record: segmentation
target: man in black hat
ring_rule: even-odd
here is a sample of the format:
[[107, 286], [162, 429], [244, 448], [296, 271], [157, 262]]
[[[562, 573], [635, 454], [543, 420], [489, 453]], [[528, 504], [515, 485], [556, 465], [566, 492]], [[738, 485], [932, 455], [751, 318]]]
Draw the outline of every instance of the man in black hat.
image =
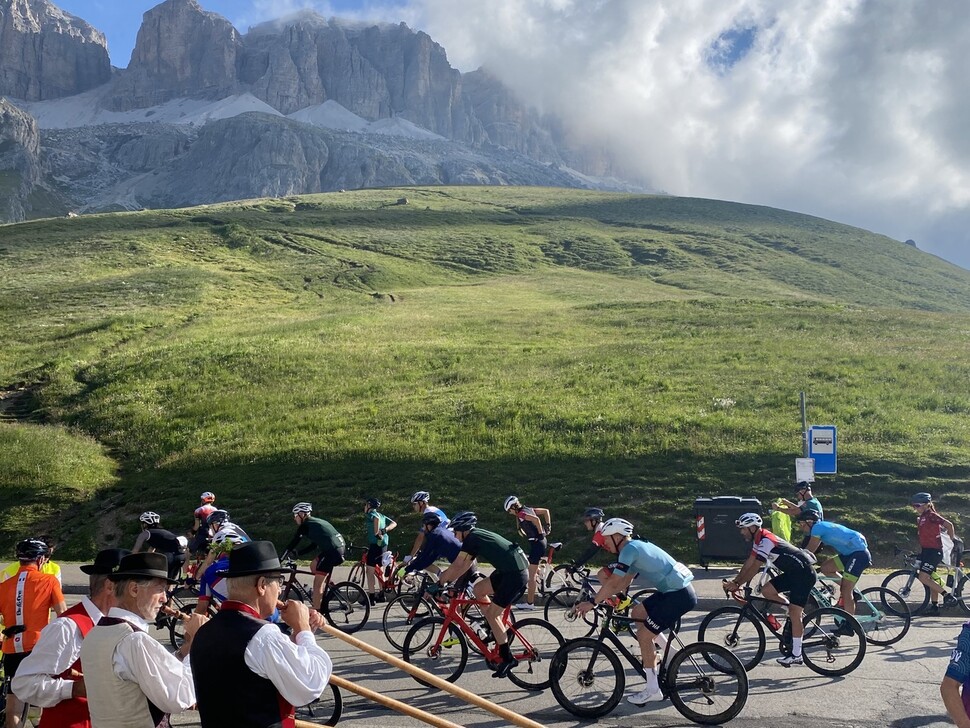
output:
[[168, 578], [168, 561], [163, 553], [131, 553], [121, 559], [118, 570], [107, 577], [113, 583], [117, 602], [89, 633], [82, 644], [80, 657], [85, 669], [85, 685], [93, 728], [105, 725], [118, 726], [152, 726], [167, 725], [168, 714], [183, 712], [195, 703], [195, 693], [187, 653], [196, 632], [206, 620], [206, 616], [194, 614], [185, 622], [185, 643], [174, 656], [147, 632], [167, 599], [166, 588], [175, 581]]
[[83, 639], [115, 603], [114, 589], [107, 577], [119, 564], [122, 557], [130, 553], [125, 549], [108, 549], [98, 552], [93, 564], [80, 566], [81, 571], [89, 576], [89, 595], [44, 628], [32, 652], [21, 664], [12, 684], [13, 693], [22, 701], [44, 709], [39, 726], [45, 728], [90, 724], [82, 668], [79, 657]]
[[202, 728], [221, 728], [228, 725], [258, 728], [293, 724], [294, 706], [306, 705], [319, 696], [327, 686], [332, 670], [331, 658], [317, 645], [312, 631], [323, 622], [320, 614], [298, 601], [288, 601], [281, 613], [283, 621], [292, 628], [292, 637], [286, 637], [276, 625], [265, 621], [277, 606], [284, 577], [274, 545], [267, 541], [254, 541], [234, 547], [230, 554], [227, 574], [228, 597], [217, 614], [199, 632], [191, 647], [191, 661]]

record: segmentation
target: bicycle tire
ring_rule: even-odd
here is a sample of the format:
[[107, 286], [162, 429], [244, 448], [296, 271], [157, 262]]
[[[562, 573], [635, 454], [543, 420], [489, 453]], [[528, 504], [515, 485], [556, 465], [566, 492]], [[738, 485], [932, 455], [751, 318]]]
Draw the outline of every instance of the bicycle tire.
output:
[[367, 595], [359, 585], [348, 581], [329, 585], [322, 598], [320, 610], [330, 625], [345, 633], [350, 634], [356, 632], [365, 626], [369, 618], [370, 612], [370, 604]]
[[590, 636], [596, 631], [599, 621], [599, 614], [595, 609], [583, 615], [579, 615], [572, 612], [572, 608], [582, 600], [582, 592], [574, 587], [566, 586], [552, 593], [547, 599], [543, 613], [544, 619], [556, 628], [564, 637], [571, 639]]
[[553, 656], [565, 642], [562, 635], [547, 621], [537, 618], [526, 618], [516, 623], [510, 630], [509, 646], [514, 656], [522, 651], [523, 659], [518, 659], [507, 675], [510, 681], [516, 686], [532, 691], [541, 691], [547, 689], [551, 682], [550, 668]]
[[[426, 599], [419, 598], [417, 594], [405, 593], [394, 598], [386, 605], [382, 618], [382, 628], [385, 636], [390, 644], [397, 650], [403, 650], [405, 638], [413, 625], [418, 621], [434, 614], [434, 609]], [[415, 605], [416, 600], [421, 603]]]
[[[705, 642], [725, 647], [739, 659], [747, 672], [751, 670], [763, 660], [767, 644], [767, 640], [764, 628], [758, 620], [745, 612], [743, 607], [730, 605], [713, 610], [702, 620], [698, 629], [698, 642]], [[711, 666], [717, 668], [716, 663]]]
[[359, 586], [363, 587], [364, 583], [365, 569], [364, 564], [357, 562], [351, 567], [347, 581], [353, 582]]
[[965, 614], [970, 614], [970, 593], [967, 592], [968, 576], [963, 576], [960, 580], [956, 588], [953, 592], [954, 596], [958, 601], [959, 606]]
[[[405, 661], [414, 665], [449, 682], [455, 682], [464, 671], [468, 657], [468, 647], [467, 640], [458, 627], [453, 624], [449, 625], [447, 637], [438, 644], [438, 636], [444, 624], [443, 617], [433, 616], [417, 622], [411, 629], [405, 639], [403, 653]], [[411, 675], [417, 682], [428, 687], [432, 685], [416, 676]]]
[[[911, 616], [908, 606], [901, 596], [884, 587], [869, 587], [859, 592], [863, 599], [862, 603], [856, 598], [856, 617], [864, 631], [868, 642], [875, 645], [885, 646], [897, 643], [908, 633], [911, 625]], [[873, 609], [878, 610], [878, 614], [869, 613]]]
[[898, 593], [907, 603], [913, 616], [923, 613], [927, 608], [930, 600], [930, 588], [918, 580], [918, 575], [914, 577], [911, 587], [906, 586], [910, 578], [914, 573], [914, 569], [904, 569], [891, 572], [883, 581], [881, 586]]
[[342, 696], [336, 685], [328, 684], [323, 693], [315, 700], [309, 704], [296, 709], [297, 717], [305, 715], [316, 723], [323, 721], [320, 725], [329, 726], [336, 726], [342, 716]]
[[[687, 719], [702, 725], [718, 725], [726, 723], [736, 717], [745, 706], [748, 695], [748, 679], [744, 665], [731, 651], [722, 646], [706, 642], [699, 642], [687, 646], [675, 653], [665, 671], [665, 691], [674, 707]], [[716, 712], [699, 712], [705, 704], [719, 706]], [[715, 701], [718, 696], [724, 696], [728, 701]]]
[[[811, 639], [803, 639], [802, 656], [805, 665], [818, 674], [831, 677], [849, 674], [861, 664], [865, 656], [867, 642], [865, 634], [857, 619], [843, 610], [835, 607], [825, 607], [805, 616], [802, 624], [813, 622], [816, 626]], [[841, 635], [836, 633], [840, 626], [847, 623], [851, 627], [852, 635]], [[837, 661], [839, 666], [832, 667]]]
[[550, 669], [551, 689], [558, 704], [567, 711], [580, 718], [588, 719], [599, 718], [608, 714], [616, 708], [622, 698], [625, 687], [624, 669], [620, 659], [614, 651], [594, 638], [579, 638], [568, 642], [559, 649], [553, 657]]
[[545, 582], [545, 593], [550, 594], [564, 587], [568, 586], [579, 587], [582, 582], [575, 579], [572, 565], [566, 563], [553, 567], [547, 575]]

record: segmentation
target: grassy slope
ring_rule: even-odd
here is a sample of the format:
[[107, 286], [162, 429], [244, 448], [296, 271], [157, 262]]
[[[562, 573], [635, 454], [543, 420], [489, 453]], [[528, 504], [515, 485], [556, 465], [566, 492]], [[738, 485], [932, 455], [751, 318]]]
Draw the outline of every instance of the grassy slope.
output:
[[[250, 533], [280, 539], [289, 534], [288, 504], [308, 498], [352, 538], [359, 538], [358, 500], [377, 493], [393, 516], [408, 514], [406, 497], [425, 487], [445, 509], [476, 508], [487, 526], [510, 531], [498, 503], [509, 491], [553, 509], [559, 536], [582, 546], [574, 517], [585, 506], [598, 503], [643, 525], [644, 534], [691, 557], [691, 508], [694, 497], [732, 493], [762, 497], [786, 494], [799, 441], [798, 391], [808, 392], [811, 420], [840, 425], [840, 475], [823, 479], [818, 492], [833, 515], [867, 532], [880, 551], [913, 535], [905, 498], [916, 489], [942, 493], [944, 512], [970, 513], [967, 493], [970, 397], [970, 274], [895, 241], [816, 218], [732, 203], [542, 189], [442, 188], [368, 191], [193, 209], [40, 221], [0, 229], [0, 321], [8, 335], [0, 355], [0, 382], [44, 382], [36, 395], [46, 427], [0, 426], [0, 483], [5, 489], [2, 543], [33, 529], [54, 530], [66, 540], [62, 552], [85, 556], [94, 545], [129, 540], [134, 514], [151, 507], [180, 527], [202, 489], [212, 489]], [[406, 516], [399, 544], [410, 539], [413, 516]], [[381, 208], [405, 194], [411, 204]]]

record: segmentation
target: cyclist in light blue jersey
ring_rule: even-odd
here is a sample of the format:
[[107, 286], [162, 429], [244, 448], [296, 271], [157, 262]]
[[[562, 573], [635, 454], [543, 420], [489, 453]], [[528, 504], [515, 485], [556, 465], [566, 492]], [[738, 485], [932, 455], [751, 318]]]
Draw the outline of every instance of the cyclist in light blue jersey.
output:
[[[829, 576], [836, 576], [841, 572], [840, 590], [843, 609], [850, 614], [855, 614], [855, 602], [853, 594], [856, 585], [863, 572], [873, 562], [866, 539], [862, 534], [837, 523], [821, 520], [820, 514], [812, 510], [805, 510], [796, 519], [802, 531], [810, 537], [806, 548], [814, 554], [823, 543], [835, 550], [837, 555], [833, 559], [828, 559], [819, 566], [822, 573]], [[851, 629], [846, 624], [846, 628], [851, 634]]]
[[637, 575], [659, 590], [634, 606], [631, 615], [638, 625], [636, 636], [641, 649], [642, 662], [646, 675], [646, 686], [627, 698], [630, 703], [638, 706], [662, 697], [657, 674], [657, 646], [663, 647], [665, 643], [662, 632], [674, 625], [679, 618], [696, 606], [697, 598], [690, 582], [694, 579], [691, 570], [652, 543], [633, 539], [634, 526], [624, 519], [614, 518], [604, 523], [600, 532], [603, 538], [603, 548], [618, 555], [617, 562], [612, 568], [612, 574], [602, 583], [593, 600], [575, 606], [579, 615], [590, 611], [593, 607], [626, 590]]

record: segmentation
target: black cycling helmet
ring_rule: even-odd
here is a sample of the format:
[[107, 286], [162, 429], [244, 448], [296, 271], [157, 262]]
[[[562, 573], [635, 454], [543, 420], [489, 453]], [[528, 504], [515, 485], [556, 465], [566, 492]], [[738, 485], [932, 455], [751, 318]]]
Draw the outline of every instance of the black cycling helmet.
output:
[[380, 500], [376, 498], [369, 498], [366, 502], [367, 507], [370, 509], [376, 509], [380, 508], [381, 504]]
[[476, 527], [477, 523], [477, 516], [472, 511], [463, 511], [454, 516], [449, 523], [449, 527], [454, 531], [469, 531]]
[[206, 523], [208, 526], [212, 526], [216, 524], [220, 524], [230, 520], [228, 512], [222, 509], [217, 509], [210, 514], [206, 519]]
[[810, 508], [803, 511], [794, 519], [799, 522], [817, 522], [821, 520], [821, 515], [815, 510]]
[[603, 509], [596, 507], [592, 507], [585, 510], [582, 516], [581, 520], [602, 520], [605, 516]]
[[33, 560], [48, 555], [49, 549], [48, 544], [39, 538], [29, 538], [19, 542], [16, 546], [16, 555], [19, 560]]
[[436, 526], [440, 524], [442, 519], [439, 513], [431, 510], [426, 510], [422, 516], [422, 525], [431, 525]]
[[796, 493], [802, 490], [812, 490], [812, 484], [807, 481], [800, 481], [793, 487]]
[[932, 497], [930, 493], [926, 492], [921, 492], [913, 495], [911, 499], [911, 504], [915, 505], [918, 504], [927, 504], [932, 502]]

